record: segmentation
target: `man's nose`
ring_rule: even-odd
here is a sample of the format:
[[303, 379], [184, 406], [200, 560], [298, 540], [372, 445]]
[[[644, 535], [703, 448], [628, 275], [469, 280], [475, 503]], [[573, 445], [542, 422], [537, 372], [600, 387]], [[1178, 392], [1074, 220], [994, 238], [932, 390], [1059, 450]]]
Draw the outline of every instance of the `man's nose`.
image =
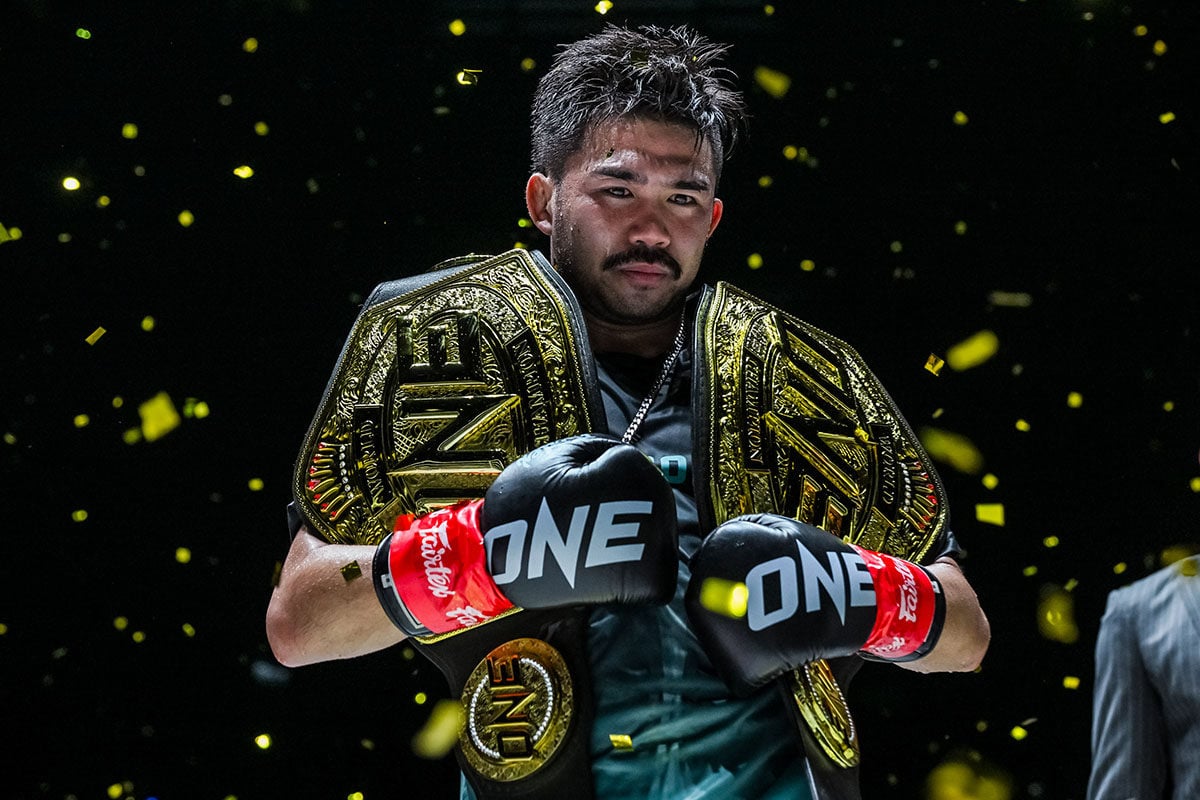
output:
[[664, 248], [670, 244], [670, 235], [664, 221], [653, 209], [642, 207], [637, 212], [629, 228], [629, 243], [656, 248]]

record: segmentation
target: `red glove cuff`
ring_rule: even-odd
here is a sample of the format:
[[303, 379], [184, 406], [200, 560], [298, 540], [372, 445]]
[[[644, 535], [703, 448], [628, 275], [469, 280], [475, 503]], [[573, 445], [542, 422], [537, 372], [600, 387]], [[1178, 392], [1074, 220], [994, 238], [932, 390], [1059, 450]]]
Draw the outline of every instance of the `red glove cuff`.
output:
[[413, 618], [434, 634], [446, 633], [483, 622], [512, 607], [512, 603], [498, 590], [487, 568], [486, 553], [479, 527], [481, 500], [460, 503], [417, 517], [404, 515], [397, 519], [387, 552], [387, 568], [390, 578], [392, 599], [398, 600]]
[[875, 624], [862, 652], [891, 661], [905, 661], [919, 658], [930, 650], [940, 634], [945, 614], [945, 603], [940, 584], [930, 573], [920, 566], [889, 555], [865, 549], [851, 544], [863, 559], [873, 579], [877, 611]]

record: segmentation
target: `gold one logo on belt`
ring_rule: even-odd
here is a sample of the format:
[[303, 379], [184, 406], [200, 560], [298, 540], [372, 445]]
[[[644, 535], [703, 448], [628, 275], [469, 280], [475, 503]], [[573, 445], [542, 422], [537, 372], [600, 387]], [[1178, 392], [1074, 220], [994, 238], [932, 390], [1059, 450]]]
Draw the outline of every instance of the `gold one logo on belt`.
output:
[[523, 779], [538, 771], [552, 758], [564, 741], [576, 710], [572, 682], [564, 660], [554, 648], [539, 639], [523, 638], [510, 641], [494, 649], [475, 667], [464, 686], [461, 701], [466, 714], [466, 723], [460, 735], [461, 748], [469, 764], [479, 773], [490, 780], [503, 782]]

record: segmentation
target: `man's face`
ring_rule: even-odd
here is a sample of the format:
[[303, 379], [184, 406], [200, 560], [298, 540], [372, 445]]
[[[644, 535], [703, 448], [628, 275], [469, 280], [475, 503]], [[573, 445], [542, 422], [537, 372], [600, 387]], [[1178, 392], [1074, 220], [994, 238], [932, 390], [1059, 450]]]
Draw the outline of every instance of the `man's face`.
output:
[[526, 191], [531, 216], [538, 228], [551, 237], [551, 257], [559, 271], [575, 291], [586, 312], [607, 322], [628, 325], [664, 320], [677, 312], [698, 272], [705, 243], [721, 218], [722, 202], [714, 196], [717, 178], [711, 146], [704, 140], [698, 148], [696, 134], [685, 126], [635, 118], [620, 118], [595, 126], [565, 165], [562, 178], [557, 183], [538, 173], [531, 177]]

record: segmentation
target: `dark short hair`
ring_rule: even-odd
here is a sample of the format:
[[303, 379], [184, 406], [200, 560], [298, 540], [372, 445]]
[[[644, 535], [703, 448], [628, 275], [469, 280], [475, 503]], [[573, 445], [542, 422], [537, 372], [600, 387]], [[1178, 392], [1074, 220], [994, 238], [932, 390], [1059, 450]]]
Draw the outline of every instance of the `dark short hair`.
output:
[[721, 63], [728, 46], [714, 43], [687, 27], [644, 26], [633, 30], [609, 24], [602, 31], [561, 48], [550, 69], [539, 81], [532, 106], [531, 169], [559, 180], [568, 157], [576, 151], [593, 125], [621, 117], [639, 117], [688, 126], [711, 145], [718, 172], [745, 128], [746, 110], [742, 94], [735, 86], [736, 75]]

